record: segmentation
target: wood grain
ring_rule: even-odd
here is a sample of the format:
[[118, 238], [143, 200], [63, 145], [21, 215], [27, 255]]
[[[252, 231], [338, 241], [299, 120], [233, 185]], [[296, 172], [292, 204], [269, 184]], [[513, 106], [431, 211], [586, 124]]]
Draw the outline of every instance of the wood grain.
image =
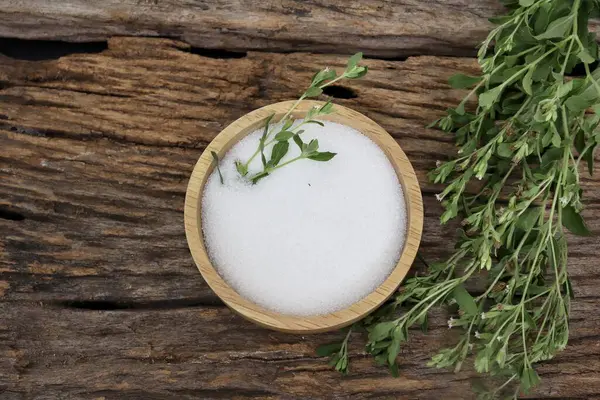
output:
[[343, 0], [288, 0], [284, 1], [220, 0], [215, 1], [197, 0], [65, 0], [57, 1], [35, 0], [0, 0], [0, 36], [30, 39], [77, 41], [102, 41], [115, 35], [159, 36], [180, 39], [201, 49], [224, 49], [236, 51], [259, 50], [294, 52], [351, 53], [364, 50], [365, 55], [390, 58], [419, 54], [458, 55], [474, 54], [474, 48], [486, 35], [491, 25], [486, 19], [504, 11], [498, 0], [383, 0], [350, 2]]
[[378, 123], [351, 109], [336, 104], [335, 112], [320, 119], [331, 121], [349, 126], [371, 139], [386, 155], [395, 171], [404, 193], [407, 218], [406, 222], [407, 228], [405, 240], [398, 262], [389, 275], [373, 292], [346, 308], [324, 315], [297, 317], [270, 311], [240, 296], [218, 273], [209, 256], [202, 232], [203, 228], [201, 205], [202, 194], [208, 178], [215, 168], [212, 154], [216, 153], [221, 158], [238, 142], [265, 124], [265, 120], [272, 117], [274, 122], [278, 122], [289, 115], [295, 119], [305, 118], [310, 109], [323, 106], [325, 102], [304, 100], [296, 104], [295, 99], [268, 105], [246, 114], [230, 124], [212, 140], [200, 157], [193, 170], [187, 187], [184, 213], [186, 236], [194, 260], [205, 281], [226, 304], [242, 316], [263, 326], [281, 331], [299, 334], [327, 332], [345, 327], [363, 318], [385, 302], [396, 290], [407, 274], [415, 259], [421, 238], [423, 223], [423, 205], [420, 187], [412, 165], [396, 141]]
[[[30, 62], [0, 57], [0, 399], [35, 399], [294, 398], [383, 398], [406, 399], [470, 398], [471, 369], [458, 374], [424, 367], [427, 357], [449, 341], [445, 312], [438, 310], [429, 335], [416, 334], [399, 359], [403, 379], [394, 379], [365, 356], [358, 343], [352, 348], [352, 373], [345, 379], [330, 370], [312, 351], [317, 344], [334, 339], [335, 333], [303, 337], [268, 331], [254, 326], [229, 311], [208, 288], [194, 266], [185, 241], [183, 212], [186, 184], [195, 163], [207, 144], [230, 122], [252, 110], [273, 102], [293, 99], [315, 70], [323, 66], [342, 67], [346, 57], [320, 55], [253, 53], [238, 59], [210, 58], [191, 53], [187, 44], [164, 39], [114, 38], [104, 53], [71, 55], [57, 60]], [[437, 161], [453, 155], [452, 137], [423, 127], [457, 102], [464, 91], [450, 90], [445, 80], [456, 71], [474, 71], [474, 61], [460, 58], [416, 57], [403, 61], [366, 60], [371, 72], [362, 80], [349, 83], [341, 93], [348, 97], [335, 100], [374, 119], [396, 139], [412, 162], [424, 194], [425, 221], [421, 249], [428, 260], [438, 260], [448, 254], [454, 242], [456, 225], [439, 226], [440, 206], [432, 195], [441, 189], [427, 182], [425, 174]], [[597, 267], [598, 237], [569, 237], [569, 263], [575, 294], [571, 340], [566, 351], [540, 369], [544, 384], [532, 395], [536, 398], [600, 398], [600, 315], [600, 273]], [[600, 231], [600, 179], [585, 175], [583, 181], [586, 219], [596, 236]]]

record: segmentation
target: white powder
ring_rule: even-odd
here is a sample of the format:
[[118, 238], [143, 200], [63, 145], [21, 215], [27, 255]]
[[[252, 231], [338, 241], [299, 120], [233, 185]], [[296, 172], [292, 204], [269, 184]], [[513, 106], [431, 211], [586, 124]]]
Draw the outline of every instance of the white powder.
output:
[[[222, 159], [220, 165], [225, 184], [221, 184], [215, 168], [206, 185], [202, 201], [203, 233], [211, 260], [222, 277], [243, 297], [270, 310], [289, 315], [319, 315], [343, 309], [368, 295], [386, 279], [398, 261], [404, 242], [406, 227], [406, 208], [401, 186], [391, 164], [381, 149], [372, 141], [352, 127], [326, 121], [324, 128], [314, 124], [304, 125], [303, 142], [318, 138], [320, 151], [332, 151], [338, 155], [326, 162], [299, 160], [275, 171], [255, 185], [246, 184], [235, 171], [234, 160], [248, 160], [256, 149], [262, 130], [253, 133], [235, 145]], [[290, 150], [281, 163], [300, 154], [299, 148], [290, 140]], [[260, 156], [250, 164], [250, 175], [261, 170]], [[264, 150], [267, 156], [271, 154], [270, 146]]]

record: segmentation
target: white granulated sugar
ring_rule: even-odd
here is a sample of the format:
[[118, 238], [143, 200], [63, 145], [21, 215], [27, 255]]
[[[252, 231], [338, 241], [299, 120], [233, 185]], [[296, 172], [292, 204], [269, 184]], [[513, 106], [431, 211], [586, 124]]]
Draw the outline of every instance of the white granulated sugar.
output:
[[[299, 160], [275, 171], [255, 185], [250, 185], [241, 179], [235, 169], [234, 160], [248, 160], [256, 149], [262, 129], [241, 140], [221, 159], [220, 166], [226, 184], [221, 184], [215, 169], [206, 184], [202, 201], [203, 232], [210, 258], [221, 276], [242, 296], [267, 309], [285, 314], [301, 316], [325, 314], [345, 308], [369, 294], [385, 280], [398, 261], [404, 242], [406, 227], [406, 207], [401, 187], [392, 165], [383, 152], [374, 142], [351, 127], [326, 121], [324, 127], [313, 124], [304, 125], [303, 141], [307, 142], [314, 138], [319, 139], [319, 151], [333, 151], [338, 155], [326, 162]], [[281, 163], [299, 155], [299, 148], [290, 140], [290, 150]], [[251, 163], [249, 176], [261, 170], [260, 156]], [[270, 146], [265, 149], [266, 156], [271, 154]]]

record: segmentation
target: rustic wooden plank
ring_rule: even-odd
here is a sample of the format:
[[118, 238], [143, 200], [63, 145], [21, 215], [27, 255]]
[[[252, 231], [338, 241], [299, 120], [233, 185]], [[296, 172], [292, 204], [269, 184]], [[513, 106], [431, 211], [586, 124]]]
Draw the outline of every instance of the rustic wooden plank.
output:
[[[334, 334], [307, 338], [272, 333], [250, 325], [224, 308], [202, 281], [190, 258], [183, 231], [183, 203], [187, 178], [204, 146], [231, 120], [267, 103], [294, 98], [315, 69], [325, 65], [342, 67], [345, 57], [324, 55], [251, 53], [240, 59], [216, 59], [192, 54], [184, 43], [161, 39], [115, 38], [104, 53], [73, 55], [52, 61], [30, 62], [0, 58], [0, 295], [0, 391], [7, 398], [55, 398], [64, 393], [64, 398], [217, 398], [284, 397], [299, 398], [335, 396], [407, 398], [469, 397], [470, 370], [457, 376], [423, 367], [427, 358], [443, 341], [445, 317], [440, 311], [431, 336], [417, 338], [402, 360], [407, 379], [394, 380], [354, 348], [355, 374], [342, 379], [311, 353], [315, 345], [333, 338]], [[458, 70], [472, 70], [475, 64], [469, 59], [420, 57], [401, 62], [367, 60], [371, 71], [364, 80], [348, 83], [342, 92], [356, 97], [335, 100], [375, 119], [397, 139], [415, 166], [424, 194], [426, 216], [422, 250], [429, 259], [439, 259], [450, 250], [455, 226], [439, 227], [440, 208], [432, 195], [440, 188], [428, 183], [425, 174], [437, 160], [450, 156], [454, 150], [451, 137], [423, 127], [455, 102], [464, 92], [447, 89], [446, 78]], [[543, 367], [544, 384], [535, 395], [586, 398], [600, 395], [598, 380], [598, 318], [595, 311], [600, 301], [600, 278], [595, 259], [597, 238], [570, 238], [570, 264], [576, 296], [573, 318], [573, 339], [566, 353]], [[600, 233], [600, 190], [597, 178], [585, 178], [583, 184], [589, 207], [584, 211], [593, 232]]]
[[[449, 333], [445, 323], [446, 315], [438, 313], [432, 322], [433, 327], [427, 335], [415, 331], [399, 359], [403, 378], [394, 378], [365, 355], [357, 340], [351, 351], [353, 373], [344, 378], [327, 367], [326, 360], [315, 355], [314, 348], [324, 340], [333, 340], [336, 334], [299, 336], [267, 331], [240, 319], [224, 308], [186, 308], [173, 310], [84, 312], [13, 303], [0, 305], [3, 317], [0, 332], [10, 327], [10, 334], [1, 336], [11, 344], [0, 351], [0, 358], [10, 366], [4, 372], [5, 395], [16, 394], [30, 398], [95, 399], [103, 397], [107, 399], [276, 398], [308, 399], [313, 398], [346, 398], [463, 399], [471, 397], [471, 380], [475, 375], [469, 365], [459, 374], [425, 367], [429, 353], [448, 342]], [[594, 398], [600, 395], [600, 381], [596, 378], [600, 372], [600, 316], [590, 311], [596, 304], [579, 301], [573, 311], [573, 333], [568, 351], [539, 369], [543, 382], [535, 398]]]
[[285, 52], [310, 51], [329, 53], [348, 53], [363, 50], [367, 55], [388, 58], [419, 54], [456, 55], [474, 54], [474, 48], [486, 35], [491, 25], [486, 19], [504, 10], [498, 0], [385, 0], [350, 2], [342, 0], [293, 0], [281, 2], [260, 2], [245, 0], [110, 0], [106, 1], [82, 0], [47, 1], [41, 0], [0, 0], [0, 36], [29, 39], [77, 41], [101, 41], [115, 35], [159, 36], [181, 39], [199, 48], [224, 49], [237, 51], [256, 50], [281, 51]]
[[[248, 111], [267, 103], [291, 98], [319, 65], [341, 66], [342, 57], [250, 53], [246, 58], [230, 60], [210, 59], [185, 52], [187, 46], [167, 40], [114, 39], [109, 50], [99, 55], [74, 55], [57, 61], [27, 62], [6, 59], [0, 68], [2, 124], [2, 179], [0, 190], [10, 209], [24, 216], [24, 221], [0, 221], [10, 233], [3, 241], [6, 252], [0, 262], [5, 273], [11, 275], [11, 284], [4, 294], [11, 299], [58, 301], [83, 301], [148, 302], [170, 300], [217, 302], [194, 269], [183, 237], [182, 213], [186, 182], [202, 147], [229, 122]], [[349, 84], [357, 98], [337, 100], [374, 118], [396, 137], [413, 162], [424, 191], [430, 194], [439, 189], [429, 184], [425, 175], [438, 158], [447, 157], [453, 150], [449, 136], [423, 127], [459, 98], [462, 92], [449, 90], [444, 80], [457, 69], [472, 68], [471, 61], [458, 59], [415, 58], [404, 62], [368, 61], [372, 72], [363, 80]], [[425, 198], [427, 219], [422, 247], [430, 258], [440, 258], [452, 245], [443, 238], [453, 234], [454, 226], [440, 228], [437, 222], [440, 208], [431, 195]], [[597, 180], [583, 181], [589, 199], [598, 199]], [[584, 249], [574, 255], [573, 262], [585, 265], [587, 258]], [[593, 243], [593, 239], [576, 239], [578, 243]], [[118, 277], [113, 286], [104, 283]]]

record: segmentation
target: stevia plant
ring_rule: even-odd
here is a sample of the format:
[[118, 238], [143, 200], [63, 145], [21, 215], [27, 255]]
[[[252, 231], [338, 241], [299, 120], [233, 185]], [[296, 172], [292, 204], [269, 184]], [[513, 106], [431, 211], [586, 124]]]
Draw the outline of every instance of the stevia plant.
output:
[[[436, 196], [443, 206], [442, 225], [458, 217], [461, 221], [456, 250], [446, 261], [432, 264], [425, 275], [408, 279], [390, 301], [359, 324], [368, 334], [367, 349], [378, 363], [388, 366], [394, 375], [399, 374], [396, 360], [401, 347], [408, 341], [410, 328], [416, 325], [426, 327], [429, 310], [440, 305], [448, 305], [453, 316], [448, 320], [448, 327], [461, 330], [462, 334], [453, 347], [443, 349], [432, 358], [429, 365], [459, 371], [466, 361], [473, 363], [476, 371], [503, 379], [498, 387], [480, 394], [482, 398], [496, 398], [510, 389], [514, 398], [541, 382], [534, 365], [553, 357], [567, 346], [569, 334], [569, 312], [573, 293], [567, 267], [567, 229], [578, 236], [591, 234], [579, 213], [583, 210], [580, 176], [584, 166], [592, 174], [594, 149], [600, 142], [600, 70], [592, 68], [598, 58], [598, 47], [594, 34], [588, 31], [589, 18], [600, 14], [600, 2], [596, 0], [512, 0], [504, 2], [508, 9], [507, 15], [492, 19], [496, 25], [479, 49], [478, 59], [482, 72], [480, 76], [454, 75], [449, 82], [454, 88], [472, 88], [460, 104], [432, 125], [454, 135], [458, 149], [458, 155], [446, 162], [439, 162], [430, 175], [432, 182], [445, 184], [444, 190]], [[321, 347], [319, 354], [330, 354], [337, 371], [348, 372], [348, 334], [342, 343]], [[483, 275], [487, 283], [484, 290], [472, 294], [466, 288]], [[583, 76], [571, 76], [575, 68], [583, 69]], [[476, 97], [478, 103], [472, 107], [470, 101]]]
[[[314, 139], [306, 143], [302, 139], [303, 127], [309, 124], [325, 125], [318, 119], [335, 111], [332, 102], [328, 101], [320, 107], [316, 106], [308, 110], [307, 114], [301, 122], [295, 125], [292, 113], [304, 99], [317, 97], [323, 93], [323, 89], [345, 79], [357, 79], [363, 77], [368, 71], [368, 67], [359, 65], [362, 59], [362, 53], [357, 53], [348, 59], [347, 65], [342, 74], [337, 75], [336, 71], [327, 67], [314, 74], [310, 85], [277, 123], [272, 123], [274, 113], [265, 119], [263, 131], [256, 150], [247, 161], [235, 160], [236, 169], [240, 176], [245, 178], [254, 184], [271, 174], [275, 171], [301, 159], [306, 159], [324, 162], [332, 159], [336, 153], [326, 151], [320, 152], [318, 140]], [[300, 150], [300, 155], [282, 163], [280, 162], [288, 152], [291, 139]], [[262, 163], [262, 170], [253, 174], [249, 174], [250, 163], [259, 155]], [[218, 168], [219, 161], [216, 152], [213, 157]], [[272, 145], [270, 155], [265, 154], [265, 149]], [[223, 183], [223, 179], [219, 169], [220, 182]]]

